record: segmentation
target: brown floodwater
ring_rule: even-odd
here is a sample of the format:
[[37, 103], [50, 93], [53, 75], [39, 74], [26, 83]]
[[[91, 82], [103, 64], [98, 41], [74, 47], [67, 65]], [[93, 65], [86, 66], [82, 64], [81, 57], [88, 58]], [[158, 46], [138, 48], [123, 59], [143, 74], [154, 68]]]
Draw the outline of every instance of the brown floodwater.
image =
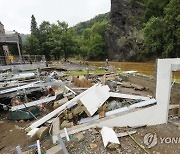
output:
[[[151, 62], [153, 63], [146, 63], [130, 62], [109, 62], [110, 65], [114, 65], [117, 68], [119, 68], [124, 71], [131, 71], [129, 70], [138, 71], [138, 72], [149, 76], [153, 76], [154, 74], [155, 67], [155, 63]], [[103, 67], [105, 66], [105, 62], [99, 61], [101, 62], [97, 61], [90, 61], [89, 64], [95, 66], [99, 67]], [[173, 72], [173, 77], [178, 78], [179, 80], [180, 76], [180, 71], [178, 72]]]

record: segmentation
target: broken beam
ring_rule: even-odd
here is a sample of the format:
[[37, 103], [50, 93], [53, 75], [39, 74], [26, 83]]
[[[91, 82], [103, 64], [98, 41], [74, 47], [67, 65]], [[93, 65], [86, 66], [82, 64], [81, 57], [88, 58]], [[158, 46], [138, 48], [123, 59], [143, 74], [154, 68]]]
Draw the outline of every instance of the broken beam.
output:
[[51, 96], [53, 97], [49, 97], [35, 101], [24, 104], [26, 105], [22, 104], [17, 106], [14, 106], [9, 110], [13, 111], [21, 109], [28, 107], [39, 105], [44, 103], [52, 101], [56, 99], [56, 96]]

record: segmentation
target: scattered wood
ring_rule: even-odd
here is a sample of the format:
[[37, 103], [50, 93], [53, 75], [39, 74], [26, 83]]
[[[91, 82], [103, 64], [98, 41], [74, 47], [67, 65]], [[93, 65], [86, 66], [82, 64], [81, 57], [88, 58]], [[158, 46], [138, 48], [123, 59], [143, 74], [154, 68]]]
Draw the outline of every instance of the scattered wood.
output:
[[84, 112], [85, 108], [84, 106], [79, 105], [73, 109], [72, 112], [74, 116], [83, 112]]
[[133, 95], [123, 94], [121, 93], [109, 92], [111, 98], [112, 97], [122, 98], [135, 99], [144, 100], [148, 100], [151, 98], [142, 96]]
[[130, 85], [135, 89], [133, 90], [140, 90], [141, 91], [147, 89], [144, 87], [139, 85], [133, 84]]
[[51, 148], [46, 151], [46, 154], [64, 154], [62, 147], [59, 145], [57, 145]]
[[75, 125], [72, 123], [74, 122], [70, 122], [66, 120], [64, 121], [63, 121], [61, 125], [61, 129], [65, 128], [69, 128]]
[[85, 107], [85, 111], [88, 116], [92, 116], [104, 103], [109, 97], [109, 90], [110, 90], [108, 86], [107, 85], [105, 86], [98, 85], [97, 87], [90, 91], [86, 94], [81, 97], [78, 102], [78, 104], [86, 106]]
[[13, 111], [23, 109], [29, 107], [38, 105], [52, 101], [56, 99], [56, 96], [50, 96], [52, 97], [47, 97], [39, 100], [27, 103], [24, 104], [26, 105], [23, 104], [15, 106], [14, 106], [9, 110]]
[[60, 132], [60, 123], [59, 118], [60, 117], [56, 118], [53, 122], [52, 136], [53, 144], [55, 144], [58, 139], [57, 138], [57, 134], [61, 133]]
[[93, 84], [84, 78], [80, 79], [76, 78], [78, 77], [73, 76], [72, 79], [72, 80], [76, 86], [81, 87], [89, 87], [93, 86]]
[[116, 133], [117, 137], [120, 137], [129, 136], [130, 133], [130, 135], [137, 133], [137, 131], [131, 131], [130, 130], [129, 134], [127, 132], [120, 133]]
[[39, 128], [36, 133], [39, 140], [40, 140], [44, 139], [45, 135], [47, 135], [49, 131], [49, 127], [45, 127], [43, 126]]
[[62, 99], [54, 102], [53, 108], [55, 109], [64, 104], [67, 102], [68, 102], [68, 98], [66, 97]]
[[75, 105], [76, 105], [76, 101], [77, 101], [84, 95], [89, 92], [93, 89], [97, 87], [98, 85], [99, 84], [95, 84], [95, 85], [91, 87], [74, 98], [61, 106], [56, 109], [40, 119], [29, 126], [26, 130], [27, 131], [29, 131], [33, 129], [34, 128], [36, 128], [43, 124], [43, 123], [47, 121], [62, 111], [67, 108], [69, 108]]
[[118, 139], [116, 134], [112, 128], [104, 127], [103, 127], [101, 131], [101, 133], [103, 141], [104, 146], [105, 148], [108, 144], [109, 143], [113, 143], [120, 144], [119, 140]]
[[128, 82], [124, 82], [120, 85], [123, 87], [128, 88], [132, 88], [132, 87], [131, 83]]
[[91, 149], [93, 149], [97, 147], [97, 144], [91, 143], [90, 146]]
[[32, 129], [29, 133], [28, 131], [27, 137], [28, 135], [28, 140], [31, 142], [33, 142], [37, 140], [38, 139], [37, 134], [37, 130], [38, 132], [39, 128], [36, 128]]

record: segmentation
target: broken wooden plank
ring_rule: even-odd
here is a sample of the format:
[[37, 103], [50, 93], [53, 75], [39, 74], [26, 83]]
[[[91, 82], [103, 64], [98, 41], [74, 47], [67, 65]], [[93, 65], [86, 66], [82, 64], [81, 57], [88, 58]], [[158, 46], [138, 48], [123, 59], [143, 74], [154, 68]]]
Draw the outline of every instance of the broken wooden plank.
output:
[[61, 133], [60, 132], [60, 121], [58, 116], [53, 122], [53, 126], [52, 135], [53, 144], [55, 144], [58, 139], [57, 136], [57, 134]]
[[149, 97], [139, 96], [135, 95], [131, 95], [119, 93], [110, 92], [110, 97], [124, 98], [133, 99], [145, 100], [149, 100], [150, 98]]
[[84, 76], [80, 78], [78, 78], [74, 76], [73, 75], [72, 80], [76, 86], [83, 87], [89, 87], [93, 86], [93, 84], [84, 78]]
[[59, 145], [57, 145], [51, 148], [46, 151], [46, 154], [64, 154], [62, 147]]
[[170, 104], [169, 106], [169, 110], [177, 108], [179, 108], [179, 105], [177, 104]]
[[11, 109], [9, 110], [13, 111], [21, 109], [28, 107], [39, 105], [44, 103], [52, 101], [56, 99], [56, 96], [53, 96], [45, 98], [39, 100], [27, 103], [24, 104], [26, 105], [23, 104], [11, 107]]
[[76, 92], [75, 92], [70, 88], [65, 85], [65, 88], [70, 91], [74, 94], [76, 95]]
[[74, 98], [61, 106], [48, 114], [40, 119], [29, 126], [26, 130], [29, 131], [34, 128], [37, 128], [38, 127], [48, 120], [52, 118], [60, 112], [67, 108], [69, 108], [75, 105], [78, 100], [84, 95], [89, 92], [93, 89], [97, 87], [98, 85], [99, 84], [95, 84], [95, 85], [91, 87]]
[[55, 104], [53, 106], [54, 108], [55, 109], [64, 104], [67, 102], [68, 102], [68, 98], [66, 97], [64, 98], [63, 98], [53, 103]]
[[92, 116], [104, 103], [109, 97], [109, 90], [110, 90], [108, 86], [107, 85], [105, 86], [96, 86], [98, 87], [92, 90], [88, 93], [87, 94], [82, 96], [79, 100], [78, 103], [82, 104], [84, 105], [86, 110], [85, 111], [88, 116]]
[[37, 140], [37, 132], [39, 129], [40, 128], [36, 128], [32, 129], [32, 130], [28, 132], [27, 137], [28, 135], [28, 140], [32, 141], [30, 142], [35, 142], [33, 141]]
[[49, 131], [49, 128], [44, 126], [43, 126], [39, 128], [36, 133], [39, 140], [43, 140], [46, 134], [47, 135]]
[[113, 143], [120, 144], [120, 143], [116, 134], [112, 128], [104, 127], [103, 127], [101, 131], [101, 133], [103, 141], [104, 146], [105, 148], [108, 144], [109, 143]]
[[136, 131], [129, 131], [129, 134], [126, 132], [120, 133], [116, 133], [116, 134], [118, 138], [121, 137], [128, 136], [130, 135], [128, 134], [132, 135], [136, 133], [138, 132]]

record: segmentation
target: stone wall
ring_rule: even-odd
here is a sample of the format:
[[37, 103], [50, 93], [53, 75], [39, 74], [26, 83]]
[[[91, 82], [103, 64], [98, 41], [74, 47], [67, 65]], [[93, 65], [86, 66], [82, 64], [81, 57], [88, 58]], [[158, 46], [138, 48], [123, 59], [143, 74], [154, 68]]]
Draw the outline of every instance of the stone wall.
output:
[[[126, 76], [128, 77], [128, 81], [132, 82], [132, 83], [136, 84], [149, 88], [149, 92], [150, 91], [154, 94], [153, 97], [155, 97], [156, 83], [155, 79], [154, 78], [140, 75], [131, 75], [133, 74]], [[171, 90], [171, 103], [174, 104], [180, 104], [180, 83], [174, 83]]]

